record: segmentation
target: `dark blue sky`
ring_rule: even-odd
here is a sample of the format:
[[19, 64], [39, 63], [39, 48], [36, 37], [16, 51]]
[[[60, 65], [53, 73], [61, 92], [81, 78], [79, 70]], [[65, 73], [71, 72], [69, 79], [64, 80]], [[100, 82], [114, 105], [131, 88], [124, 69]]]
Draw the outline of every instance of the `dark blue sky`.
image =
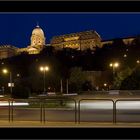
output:
[[46, 43], [49, 43], [52, 36], [65, 34], [74, 32], [78, 32], [88, 30], [95, 30], [99, 33], [103, 40], [104, 39], [109, 39], [123, 37], [132, 36], [140, 34], [140, 13], [108, 13], [54, 13], [31, 13], [33, 14], [22, 13], [16, 14], [18, 13], [11, 13], [9, 14], [5, 13], [1, 13], [0, 16], [0, 45], [9, 44], [13, 45], [17, 47], [25, 47], [30, 44], [30, 38], [32, 30], [34, 29], [38, 21], [40, 26], [44, 31], [46, 38]]

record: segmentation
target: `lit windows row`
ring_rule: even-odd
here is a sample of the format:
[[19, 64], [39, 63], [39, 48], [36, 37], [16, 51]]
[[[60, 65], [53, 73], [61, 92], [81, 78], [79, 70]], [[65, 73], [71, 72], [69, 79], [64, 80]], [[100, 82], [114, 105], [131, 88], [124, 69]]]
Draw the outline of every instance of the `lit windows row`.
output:
[[71, 44], [67, 45], [64, 46], [68, 47], [75, 46], [79, 46], [79, 44]]
[[40, 52], [37, 51], [33, 51], [29, 52], [29, 54], [36, 54]]

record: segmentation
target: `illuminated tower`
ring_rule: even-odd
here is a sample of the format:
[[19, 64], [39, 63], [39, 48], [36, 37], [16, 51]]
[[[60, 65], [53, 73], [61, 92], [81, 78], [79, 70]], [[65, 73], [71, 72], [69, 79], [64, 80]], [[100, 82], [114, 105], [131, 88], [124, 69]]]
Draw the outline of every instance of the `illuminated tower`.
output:
[[37, 25], [35, 29], [34, 28], [32, 32], [31, 39], [30, 37], [31, 42], [30, 46], [28, 46], [27, 50], [29, 54], [36, 54], [40, 52], [43, 48], [45, 44], [45, 38], [43, 30], [38, 26], [40, 25]]

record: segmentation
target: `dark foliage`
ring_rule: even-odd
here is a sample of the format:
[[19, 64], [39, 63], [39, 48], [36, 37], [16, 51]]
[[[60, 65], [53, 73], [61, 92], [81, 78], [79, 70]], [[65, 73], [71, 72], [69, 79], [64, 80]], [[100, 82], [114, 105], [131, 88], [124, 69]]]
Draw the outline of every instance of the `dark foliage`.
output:
[[[112, 44], [106, 44], [101, 48], [96, 47], [96, 51], [94, 51], [89, 49], [82, 51], [74, 49], [69, 48], [65, 48], [61, 50], [57, 50], [57, 51], [51, 46], [47, 46], [42, 50], [40, 54], [34, 55], [28, 55], [27, 53], [23, 53], [19, 55], [7, 59], [1, 60], [0, 61], [0, 69], [4, 68], [8, 68], [12, 73], [13, 77], [13, 81], [15, 82], [17, 78], [16, 76], [19, 72], [20, 76], [18, 80], [23, 83], [21, 84], [25, 87], [30, 88], [31, 92], [36, 92], [37, 94], [41, 92], [43, 89], [42, 83], [43, 81], [43, 74], [39, 71], [39, 67], [42, 65], [47, 65], [50, 67], [50, 71], [46, 73], [46, 87], [50, 87], [56, 91], [60, 91], [60, 79], [61, 79], [65, 80], [70, 78], [71, 70], [74, 67], [80, 67], [83, 69], [81, 70], [96, 71], [109, 70], [109, 68], [111, 73], [112, 72], [110, 68], [109, 65], [112, 62], [118, 61], [120, 64], [119, 71], [121, 71], [121, 69], [125, 69], [125, 67], [129, 67], [133, 69], [136, 65], [136, 61], [140, 58], [139, 56], [140, 52], [140, 38], [139, 36], [131, 43], [126, 45], [123, 41], [122, 39], [116, 39], [112, 41]], [[1, 85], [6, 87], [7, 82], [5, 82], [9, 79], [5, 77], [0, 73], [1, 77], [0, 82]], [[133, 77], [131, 76], [128, 78], [132, 79]], [[86, 85], [83, 89], [87, 89]], [[125, 54], [128, 57], [124, 57]], [[124, 87], [123, 84], [122, 82], [122, 87]], [[76, 86], [71, 86], [74, 88]], [[5, 85], [1, 84], [4, 83]]]
[[29, 88], [19, 85], [18, 85], [13, 89], [12, 98], [19, 99], [27, 99], [29, 97], [30, 93], [30, 92]]
[[134, 72], [123, 81], [120, 88], [122, 90], [140, 90], [140, 67], [137, 67], [135, 71], [134, 69]]

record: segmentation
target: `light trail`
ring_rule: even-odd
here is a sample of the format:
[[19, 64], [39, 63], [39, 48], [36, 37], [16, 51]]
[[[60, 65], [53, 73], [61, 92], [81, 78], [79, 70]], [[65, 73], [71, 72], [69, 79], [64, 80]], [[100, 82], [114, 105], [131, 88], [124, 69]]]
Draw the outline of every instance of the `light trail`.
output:
[[[24, 103], [26, 102], [20, 103], [13, 102], [13, 106], [28, 106], [30, 104], [28, 103]], [[9, 106], [9, 102], [7, 101], [0, 101], [0, 106]], [[10, 105], [12, 105], [11, 102]]]
[[[83, 109], [100, 109], [104, 110], [109, 109], [113, 109], [113, 103], [110, 101], [82, 101], [80, 105], [80, 108]], [[116, 108], [120, 110], [137, 110], [135, 109], [139, 110], [138, 109], [140, 110], [140, 101], [118, 101], [116, 105]], [[68, 103], [67, 105], [70, 107], [73, 107], [74, 109], [74, 103]], [[78, 103], [77, 106], [78, 108]]]

